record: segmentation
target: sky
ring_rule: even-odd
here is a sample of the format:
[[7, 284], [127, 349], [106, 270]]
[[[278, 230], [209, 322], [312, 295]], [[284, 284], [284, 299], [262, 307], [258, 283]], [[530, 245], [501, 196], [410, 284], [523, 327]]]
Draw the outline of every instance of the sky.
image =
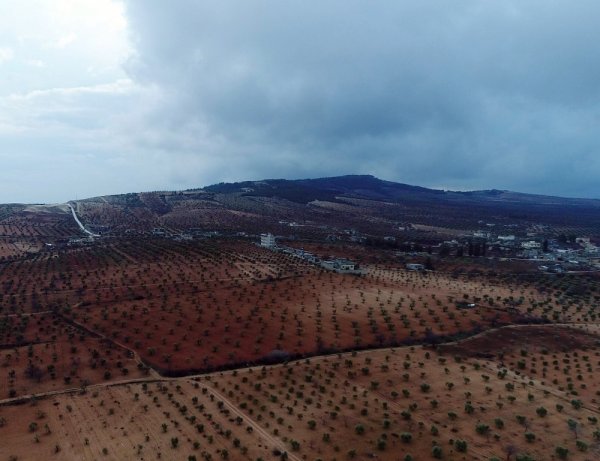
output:
[[403, 183], [453, 190], [504, 189], [541, 194], [600, 198], [600, 1], [492, 0], [431, 1], [377, 0], [1, 0], [0, 5], [0, 165], [0, 202], [51, 203], [100, 195], [153, 190], [181, 190], [226, 181], [367, 174]]

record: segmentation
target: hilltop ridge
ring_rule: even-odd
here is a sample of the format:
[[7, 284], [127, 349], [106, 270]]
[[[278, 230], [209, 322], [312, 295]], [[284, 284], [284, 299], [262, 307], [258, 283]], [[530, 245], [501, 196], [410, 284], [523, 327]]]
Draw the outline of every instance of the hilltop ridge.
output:
[[[215, 184], [200, 188], [177, 191], [158, 191], [109, 195], [68, 202], [74, 206], [83, 224], [98, 233], [148, 232], [156, 228], [167, 228], [172, 234], [191, 230], [245, 232], [252, 234], [268, 231], [275, 233], [287, 233], [288, 222], [304, 226], [295, 228], [295, 234], [327, 234], [336, 229], [352, 228], [371, 235], [396, 235], [400, 229], [422, 226], [434, 227], [442, 233], [470, 232], [484, 228], [506, 229], [507, 233], [526, 233], [537, 226], [547, 227], [555, 233], [575, 233], [594, 236], [600, 235], [600, 200], [553, 197], [501, 190], [453, 191], [434, 189], [382, 180], [370, 175], [348, 175], [343, 176], [296, 180], [270, 179]], [[4, 215], [61, 214], [68, 215], [69, 207], [45, 206], [3, 205]]]

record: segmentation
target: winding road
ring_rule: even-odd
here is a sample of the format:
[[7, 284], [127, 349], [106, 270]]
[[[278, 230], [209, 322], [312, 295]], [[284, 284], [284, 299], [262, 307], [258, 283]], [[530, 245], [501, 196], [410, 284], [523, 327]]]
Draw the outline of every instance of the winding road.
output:
[[71, 210], [74, 219], [82, 231], [89, 235], [93, 237], [100, 237], [100, 235], [92, 232], [85, 228], [85, 227], [81, 222], [78, 217], [74, 208], [70, 203], [67, 203], [67, 205]]

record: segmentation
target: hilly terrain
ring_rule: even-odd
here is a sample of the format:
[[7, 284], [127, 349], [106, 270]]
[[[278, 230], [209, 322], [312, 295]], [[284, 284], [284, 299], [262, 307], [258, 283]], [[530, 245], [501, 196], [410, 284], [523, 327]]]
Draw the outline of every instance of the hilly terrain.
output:
[[153, 192], [108, 196], [78, 201], [78, 212], [86, 223], [105, 232], [122, 232], [126, 230], [149, 230], [156, 227], [163, 227], [178, 232], [192, 229], [251, 232], [268, 231], [278, 233], [283, 231], [281, 221], [309, 226], [295, 231], [309, 235], [329, 232], [328, 227], [343, 229], [349, 226], [370, 234], [396, 235], [399, 227], [416, 224], [452, 230], [475, 230], [486, 224], [524, 229], [536, 225], [547, 225], [559, 232], [571, 233], [600, 234], [600, 200], [563, 198], [532, 195], [496, 190], [465, 192], [443, 191], [385, 181], [371, 176], [354, 175], [329, 178], [298, 180], [285, 180], [281, 179], [218, 184], [199, 189], [176, 192]]
[[[269, 231], [280, 234], [290, 222], [305, 226], [295, 228], [296, 232], [307, 235], [327, 233], [333, 229], [356, 228], [368, 234], [397, 235], [400, 228], [409, 228], [413, 225], [434, 226], [441, 234], [445, 228], [450, 236], [457, 231], [471, 231], [487, 226], [498, 226], [520, 230], [539, 225], [549, 226], [558, 233], [600, 234], [600, 200], [563, 198], [525, 194], [498, 190], [459, 192], [437, 190], [386, 181], [365, 175], [299, 180], [280, 179], [217, 184], [203, 188], [176, 192], [147, 192], [98, 197], [77, 201], [77, 215], [91, 228], [103, 233], [119, 234], [125, 231], [148, 231], [159, 226], [176, 233], [192, 229], [249, 232]], [[37, 220], [45, 221], [70, 212], [66, 206], [51, 206], [2, 205], [0, 216], [16, 223], [25, 215], [37, 214]]]
[[365, 175], [315, 179], [250, 181], [176, 192], [149, 192], [107, 196], [50, 205], [0, 205], [0, 460], [165, 460], [367, 460], [414, 461], [435, 459], [497, 461], [595, 460], [600, 458], [600, 201], [528, 195], [504, 191], [451, 192], [393, 183]]

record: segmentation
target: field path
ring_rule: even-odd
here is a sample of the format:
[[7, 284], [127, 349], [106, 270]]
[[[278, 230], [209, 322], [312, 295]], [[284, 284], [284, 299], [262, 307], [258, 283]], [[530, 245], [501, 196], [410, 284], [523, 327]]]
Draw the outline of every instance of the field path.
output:
[[279, 449], [282, 452], [287, 452], [287, 456], [289, 460], [298, 461], [303, 461], [299, 457], [287, 451], [283, 442], [270, 434], [257, 422], [244, 413], [234, 404], [218, 391], [214, 388], [210, 386], [206, 386], [206, 382], [204, 384], [217, 398], [221, 400], [228, 409], [237, 416], [242, 418], [261, 436], [274, 447]]
[[60, 317], [63, 321], [89, 333], [91, 335], [99, 338], [125, 350], [136, 363], [136, 364], [141, 365], [148, 369], [148, 373], [151, 375], [151, 379], [161, 378], [160, 374], [150, 366], [144, 363], [137, 351], [128, 347], [125, 345], [101, 333], [91, 329], [79, 322], [58, 312], [55, 314]]
[[138, 384], [160, 382], [166, 382], [183, 378], [135, 378], [131, 379], [123, 380], [101, 383], [93, 384], [85, 387], [75, 387], [24, 395], [0, 400], [0, 406], [17, 405], [35, 399], [42, 399], [54, 396], [72, 394], [86, 392], [92, 390], [126, 385], [131, 384]]
[[[272, 435], [261, 425], [242, 411], [232, 402], [208, 383], [203, 383], [208, 389], [218, 400], [222, 401], [225, 407], [235, 416], [241, 417], [247, 424], [253, 428], [254, 432], [264, 439], [265, 443], [270, 445], [274, 448], [279, 449], [282, 453], [286, 452], [289, 460], [296, 461], [302, 461], [302, 459], [285, 449], [285, 443], [278, 438]], [[56, 396], [80, 393], [84, 390], [80, 387], [73, 387], [73, 388], [44, 392], [36, 394], [32, 394], [6, 399], [0, 400], [0, 406], [14, 405], [35, 399], [41, 399]], [[116, 381], [108, 383], [101, 383], [88, 386], [84, 389], [87, 392], [97, 389], [103, 389], [133, 384], [137, 384], [161, 382], [175, 382], [190, 379], [188, 378], [162, 378], [140, 378]]]
[[[90, 385], [85, 388], [77, 387], [66, 389], [45, 392], [0, 400], [0, 406], [14, 405], [36, 399], [42, 399], [54, 396], [65, 395], [72, 395], [97, 389], [104, 389], [131, 384], [190, 381], [205, 375], [203, 374], [172, 378], [162, 377], [150, 367], [151, 376], [143, 378], [129, 379]], [[265, 445], [265, 448], [276, 449], [287, 455], [288, 459], [295, 461], [301, 461], [300, 457], [286, 449], [286, 443], [276, 436], [272, 435], [269, 431], [213, 386], [210, 382], [204, 381], [203, 384], [208, 390], [228, 411], [234, 417], [240, 417], [254, 432]], [[541, 381], [530, 378], [535, 384], [531, 387], [531, 391], [548, 392], [564, 401], [567, 408], [568, 398], [563, 392], [558, 392], [551, 387], [542, 385]], [[387, 402], [394, 413], [399, 413], [404, 410], [404, 405], [390, 398], [384, 393], [375, 389], [374, 393]], [[473, 459], [488, 459], [494, 453], [488, 453], [485, 448], [478, 446], [471, 446], [470, 452]], [[506, 380], [519, 385], [523, 384], [523, 377], [516, 374], [512, 370], [508, 370]], [[434, 422], [430, 417], [423, 415], [415, 420], [430, 424]], [[595, 415], [600, 414], [597, 410], [587, 405], [583, 407], [588, 414]], [[513, 325], [494, 329], [499, 330], [509, 328], [526, 329], [527, 325]], [[354, 385], [361, 391], [368, 392], [368, 389], [355, 381]], [[496, 369], [483, 364], [481, 369], [494, 373]], [[489, 334], [492, 329], [480, 334], [458, 342], [464, 342], [485, 334]], [[579, 324], [555, 324], [559, 327], [575, 327]], [[341, 381], [346, 377], [338, 369], [336, 373]], [[368, 350], [357, 352], [358, 355], [369, 354]], [[224, 373], [234, 373], [233, 369]], [[275, 369], [283, 365], [274, 365]], [[257, 366], [252, 368], [257, 369], [262, 367]], [[130, 351], [127, 347], [119, 345]], [[94, 333], [97, 337], [99, 333]], [[136, 356], [135, 351], [131, 351]]]

